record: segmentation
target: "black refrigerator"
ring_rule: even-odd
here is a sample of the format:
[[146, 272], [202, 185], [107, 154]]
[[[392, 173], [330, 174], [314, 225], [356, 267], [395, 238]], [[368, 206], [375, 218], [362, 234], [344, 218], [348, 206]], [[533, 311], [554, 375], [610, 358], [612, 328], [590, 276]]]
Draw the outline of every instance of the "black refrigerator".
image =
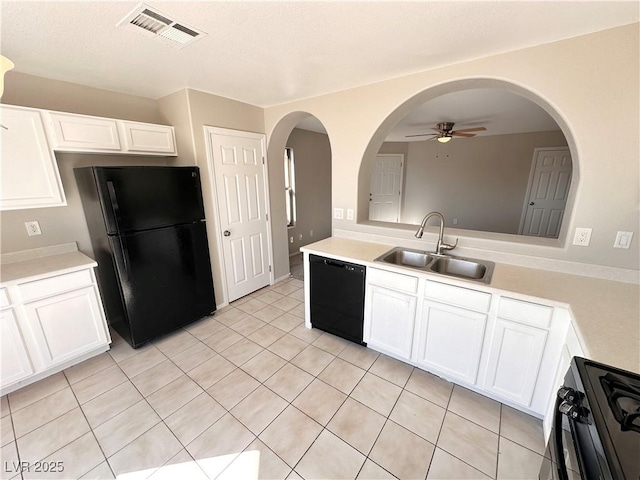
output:
[[111, 326], [135, 348], [151, 340], [212, 313], [216, 310], [199, 171], [198, 167], [87, 167], [74, 170], [97, 264], [97, 275], [106, 315]]

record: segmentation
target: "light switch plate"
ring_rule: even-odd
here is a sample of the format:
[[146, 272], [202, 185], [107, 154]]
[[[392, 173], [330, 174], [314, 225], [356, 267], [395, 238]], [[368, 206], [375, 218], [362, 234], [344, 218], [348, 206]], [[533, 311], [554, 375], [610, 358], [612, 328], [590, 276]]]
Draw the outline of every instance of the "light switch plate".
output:
[[618, 231], [616, 237], [613, 247], [616, 248], [629, 249], [633, 235], [633, 232]]
[[334, 208], [334, 219], [344, 219], [344, 209], [342, 208]]

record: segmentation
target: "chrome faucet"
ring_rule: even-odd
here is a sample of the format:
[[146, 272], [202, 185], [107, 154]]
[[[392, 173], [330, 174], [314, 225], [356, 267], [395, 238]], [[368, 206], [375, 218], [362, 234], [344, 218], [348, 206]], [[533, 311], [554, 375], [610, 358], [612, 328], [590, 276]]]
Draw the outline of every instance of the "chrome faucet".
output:
[[443, 237], [444, 233], [444, 218], [442, 214], [438, 212], [429, 212], [423, 219], [420, 226], [415, 235], [416, 238], [422, 238], [427, 221], [433, 216], [437, 216], [440, 221], [439, 235], [436, 247], [436, 255], [443, 255], [443, 250], [452, 250], [457, 246], [458, 240], [457, 238], [456, 241], [453, 245], [444, 243]]

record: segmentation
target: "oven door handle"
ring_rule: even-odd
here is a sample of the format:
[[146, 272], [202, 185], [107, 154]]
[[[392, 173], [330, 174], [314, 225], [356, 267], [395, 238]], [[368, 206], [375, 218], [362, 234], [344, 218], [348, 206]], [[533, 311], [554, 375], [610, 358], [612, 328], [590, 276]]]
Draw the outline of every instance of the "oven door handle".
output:
[[557, 464], [558, 480], [569, 480], [568, 471], [564, 455], [564, 440], [562, 430], [562, 423], [563, 415], [560, 411], [560, 406], [564, 400], [559, 396], [557, 396], [554, 411], [554, 424], [553, 428], [554, 432], [554, 447]]

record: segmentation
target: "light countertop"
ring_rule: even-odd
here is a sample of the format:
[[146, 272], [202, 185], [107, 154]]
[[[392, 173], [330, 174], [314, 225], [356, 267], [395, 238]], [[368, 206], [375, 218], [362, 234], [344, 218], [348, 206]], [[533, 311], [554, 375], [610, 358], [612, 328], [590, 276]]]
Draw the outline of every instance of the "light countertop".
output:
[[[546, 301], [569, 309], [572, 315], [574, 327], [585, 350], [591, 359], [640, 373], [640, 286], [633, 284], [504, 264], [496, 263], [490, 285], [427, 273], [422, 275], [479, 290], [499, 290], [495, 293], [510, 293]], [[333, 237], [302, 247], [302, 251], [360, 263], [368, 266], [388, 269], [407, 274], [422, 274], [413, 270], [373, 263], [376, 258], [395, 246]]]
[[78, 251], [75, 243], [51, 246], [20, 252], [5, 254], [0, 258], [0, 284], [4, 286], [41, 279], [57, 274], [62, 274], [97, 266], [94, 260]]

